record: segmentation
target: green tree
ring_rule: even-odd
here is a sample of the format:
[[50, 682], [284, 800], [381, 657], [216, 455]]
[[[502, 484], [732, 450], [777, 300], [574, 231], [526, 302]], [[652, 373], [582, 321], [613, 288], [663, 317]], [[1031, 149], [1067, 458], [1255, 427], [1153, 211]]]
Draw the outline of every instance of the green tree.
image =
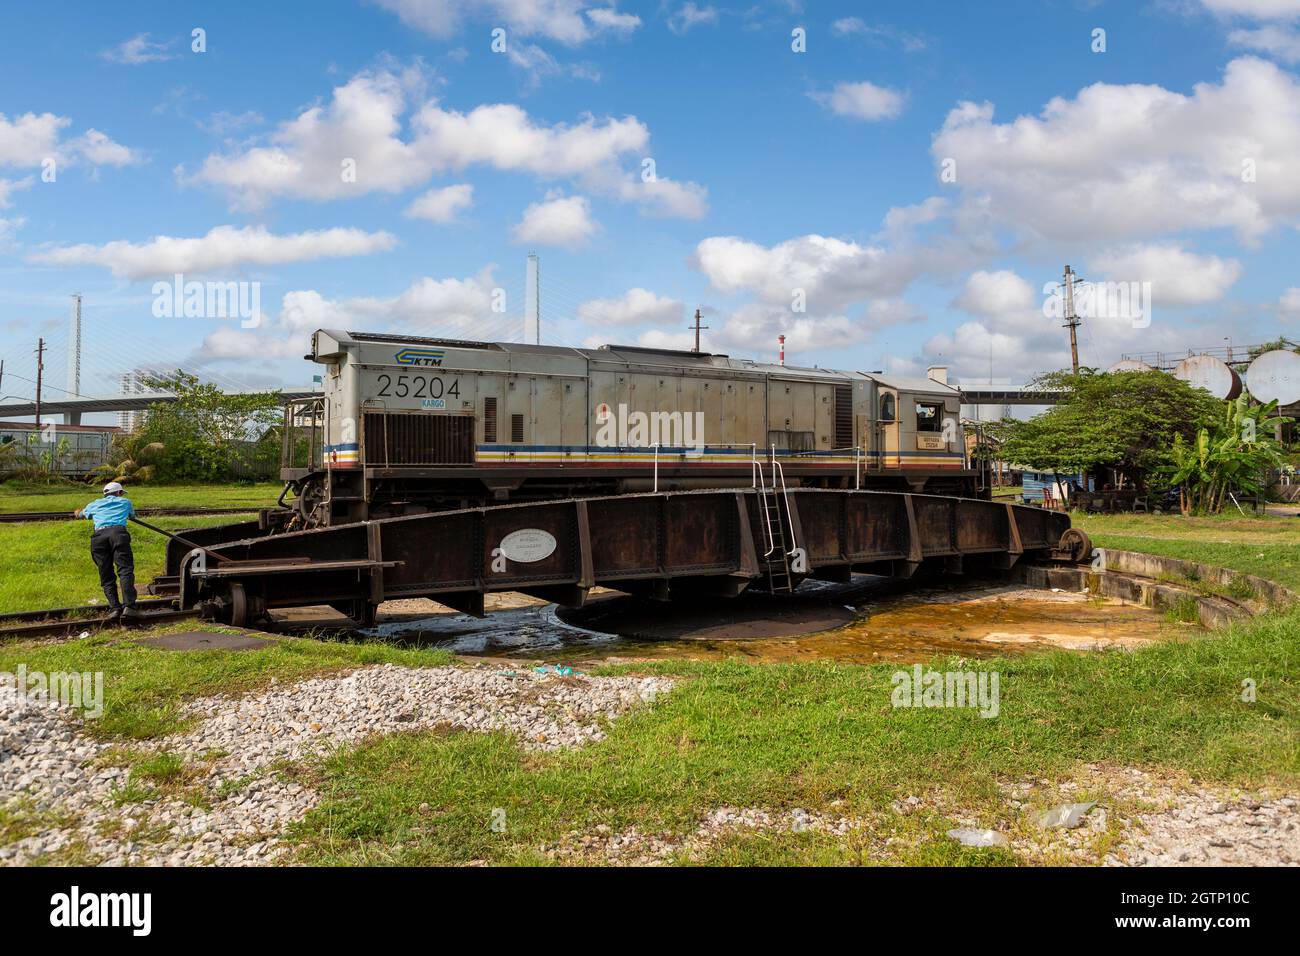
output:
[[1038, 377], [1033, 386], [1062, 392], [1060, 403], [1028, 421], [1004, 423], [1005, 437], [1002, 454], [1006, 460], [1060, 475], [1111, 468], [1140, 488], [1169, 464], [1174, 440], [1192, 441], [1201, 428], [1209, 427], [1221, 417], [1222, 403], [1204, 391], [1163, 372], [1154, 370], [1107, 372], [1084, 369], [1077, 375], [1065, 370]]
[[141, 469], [149, 467], [153, 478], [168, 480], [229, 480], [266, 455], [266, 445], [276, 440], [273, 433], [282, 416], [279, 398], [274, 392], [233, 395], [180, 370], [171, 375], [147, 377], [144, 384], [150, 388], [175, 394], [176, 402], [155, 404], [148, 409], [142, 427], [117, 443], [114, 466], [126, 462]]

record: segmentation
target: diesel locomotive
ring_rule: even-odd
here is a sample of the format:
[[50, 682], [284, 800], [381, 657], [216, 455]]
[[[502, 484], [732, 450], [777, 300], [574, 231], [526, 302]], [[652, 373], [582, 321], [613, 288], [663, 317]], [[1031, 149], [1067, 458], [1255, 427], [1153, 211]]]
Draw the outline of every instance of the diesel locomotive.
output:
[[763, 474], [791, 487], [881, 489], [976, 497], [978, 472], [968, 459], [957, 390], [939, 381], [899, 379], [892, 375], [768, 364], [716, 354], [614, 345], [590, 349], [327, 330], [317, 330], [307, 359], [322, 366], [322, 394], [286, 406], [282, 476], [293, 502], [293, 526], [307, 528], [489, 504], [629, 493], [748, 486]]

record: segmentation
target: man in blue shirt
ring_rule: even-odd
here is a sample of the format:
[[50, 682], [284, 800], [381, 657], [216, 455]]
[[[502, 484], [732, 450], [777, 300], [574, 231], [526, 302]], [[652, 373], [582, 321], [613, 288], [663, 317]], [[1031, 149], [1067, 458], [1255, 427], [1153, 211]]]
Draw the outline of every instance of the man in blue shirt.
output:
[[[76, 516], [92, 519], [94, 528], [91, 539], [91, 554], [99, 573], [101, 585], [108, 601], [111, 618], [117, 620], [124, 616], [132, 617], [137, 613], [136, 604], [137, 595], [134, 583], [134, 564], [130, 535], [126, 527], [127, 520], [136, 513], [120, 482], [112, 481], [104, 486], [104, 497], [75, 512]], [[121, 602], [118, 596], [118, 582], [121, 586]]]

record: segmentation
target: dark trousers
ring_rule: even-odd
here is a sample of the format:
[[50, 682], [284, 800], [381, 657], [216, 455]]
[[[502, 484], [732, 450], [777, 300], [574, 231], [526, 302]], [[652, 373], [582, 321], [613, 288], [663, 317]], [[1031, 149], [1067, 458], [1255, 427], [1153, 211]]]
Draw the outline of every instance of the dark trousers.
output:
[[[124, 526], [108, 526], [95, 531], [91, 539], [91, 554], [99, 573], [101, 586], [111, 608], [117, 608], [123, 604], [134, 607], [137, 597], [134, 581], [134, 563], [129, 533]], [[118, 582], [121, 582], [122, 600], [118, 598]]]

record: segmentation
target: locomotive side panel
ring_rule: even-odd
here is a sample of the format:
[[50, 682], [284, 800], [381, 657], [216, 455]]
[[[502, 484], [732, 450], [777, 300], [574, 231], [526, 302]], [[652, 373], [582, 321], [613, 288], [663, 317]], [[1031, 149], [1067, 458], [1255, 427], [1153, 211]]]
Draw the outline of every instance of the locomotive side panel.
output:
[[[891, 482], [959, 489], [966, 480], [956, 390], [923, 379], [891, 383], [873, 374], [779, 367], [716, 356], [615, 348], [595, 350], [398, 337], [321, 330], [314, 339], [314, 357], [324, 368], [324, 473], [287, 475], [298, 493], [318, 494], [335, 509], [322, 520], [355, 520], [371, 515], [525, 498], [662, 487], [710, 487], [731, 482], [749, 484], [749, 446], [783, 455], [789, 484], [889, 486]], [[881, 423], [881, 396], [892, 395], [892, 419]]]

